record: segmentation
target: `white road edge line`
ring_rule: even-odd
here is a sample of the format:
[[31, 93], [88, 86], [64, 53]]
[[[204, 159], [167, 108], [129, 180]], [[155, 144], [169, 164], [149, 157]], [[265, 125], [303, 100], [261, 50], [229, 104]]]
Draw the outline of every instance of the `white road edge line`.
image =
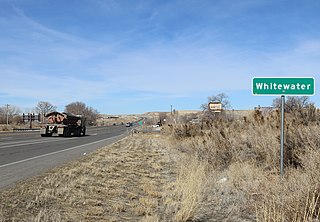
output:
[[120, 134], [122, 135], [115, 136], [101, 140], [93, 142], [86, 144], [81, 145], [73, 147], [58, 151], [45, 154], [37, 156], [22, 160], [10, 163], [4, 165], [0, 165], [0, 168], [21, 163], [36, 159], [52, 155], [63, 152], [79, 148], [85, 146], [94, 144], [105, 141], [110, 140], [110, 139], [122, 136], [124, 134]]

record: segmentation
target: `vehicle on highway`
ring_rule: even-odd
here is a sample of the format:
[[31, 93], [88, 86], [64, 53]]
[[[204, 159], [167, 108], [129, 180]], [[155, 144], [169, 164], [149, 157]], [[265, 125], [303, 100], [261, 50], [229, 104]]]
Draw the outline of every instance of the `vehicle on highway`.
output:
[[126, 127], [131, 127], [132, 126], [132, 122], [127, 122], [126, 125]]
[[47, 118], [47, 124], [43, 125], [40, 130], [40, 133], [42, 137], [46, 137], [50, 136], [55, 135], [66, 137], [73, 136], [84, 136], [86, 132], [86, 122], [84, 117], [80, 115], [75, 115], [68, 113], [62, 112], [64, 113], [56, 112], [51, 112], [44, 116]]

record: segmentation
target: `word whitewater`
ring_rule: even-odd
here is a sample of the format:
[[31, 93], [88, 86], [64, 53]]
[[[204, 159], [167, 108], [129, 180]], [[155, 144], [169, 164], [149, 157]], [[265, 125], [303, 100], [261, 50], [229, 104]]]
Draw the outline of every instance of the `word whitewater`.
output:
[[311, 88], [311, 84], [307, 84], [293, 83], [288, 84], [284, 83], [256, 83], [256, 88], [259, 90], [310, 90]]

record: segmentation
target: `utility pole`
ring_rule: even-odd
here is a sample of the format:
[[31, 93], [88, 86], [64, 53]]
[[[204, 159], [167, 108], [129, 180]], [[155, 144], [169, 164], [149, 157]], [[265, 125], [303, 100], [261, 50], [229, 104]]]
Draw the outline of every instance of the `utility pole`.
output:
[[174, 106], [170, 105], [171, 107], [171, 116], [172, 114], [172, 107]]
[[7, 130], [8, 128], [8, 118], [9, 106], [11, 105], [7, 104], [6, 105], [6, 120]]

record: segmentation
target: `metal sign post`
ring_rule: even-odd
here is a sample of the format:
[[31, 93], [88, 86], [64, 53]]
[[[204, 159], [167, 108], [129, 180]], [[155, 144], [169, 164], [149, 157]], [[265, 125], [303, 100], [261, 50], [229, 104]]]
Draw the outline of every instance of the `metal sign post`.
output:
[[267, 95], [265, 96], [280, 95], [281, 97], [281, 120], [280, 143], [280, 175], [282, 179], [284, 175], [284, 123], [285, 95], [296, 96], [310, 96], [314, 95], [315, 91], [315, 79], [312, 77], [260, 77], [256, 77], [252, 79], [252, 94], [256, 96], [256, 95], [260, 96]]
[[285, 100], [285, 96], [283, 95], [281, 95], [281, 124], [280, 141], [280, 172], [281, 178], [283, 178], [284, 172], [284, 166], [283, 162], [284, 156], [284, 112]]

